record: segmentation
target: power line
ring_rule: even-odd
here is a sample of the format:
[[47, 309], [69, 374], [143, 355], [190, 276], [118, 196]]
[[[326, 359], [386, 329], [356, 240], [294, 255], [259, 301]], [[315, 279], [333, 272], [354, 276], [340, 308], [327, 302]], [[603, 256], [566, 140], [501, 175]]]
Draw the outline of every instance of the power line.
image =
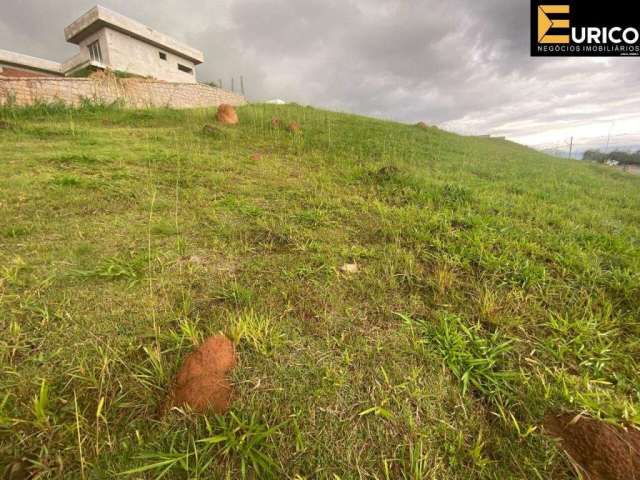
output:
[[[631, 136], [638, 137], [638, 141], [640, 144], [640, 132], [629, 132], [613, 135], [606, 135], [594, 137], [588, 137], [578, 143], [581, 144], [599, 143], [600, 140], [604, 141], [609, 140], [610, 142], [612, 138], [626, 137]], [[553, 147], [564, 144], [567, 145], [570, 143], [568, 139], [563, 141], [559, 141], [528, 145], [532, 148], [541, 148], [549, 146]]]
[[[596, 137], [588, 137], [584, 139], [580, 139], [573, 136], [561, 141], [552, 142], [544, 144], [530, 145], [530, 147], [548, 154], [566, 158], [580, 158], [581, 154], [588, 150], [595, 150], [610, 154], [612, 150], [624, 151], [629, 153], [633, 153], [640, 150], [640, 133], [628, 132], [615, 135], [608, 135]], [[629, 137], [636, 137], [632, 139], [626, 140]]]

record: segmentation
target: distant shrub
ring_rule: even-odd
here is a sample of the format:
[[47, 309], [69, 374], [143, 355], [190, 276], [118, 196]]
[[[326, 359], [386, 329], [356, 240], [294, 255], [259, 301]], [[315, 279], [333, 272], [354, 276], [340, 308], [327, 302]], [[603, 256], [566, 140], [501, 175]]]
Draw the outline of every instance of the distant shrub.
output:
[[90, 76], [91, 74], [95, 72], [95, 69], [87, 67], [83, 67], [83, 68], [73, 71], [69, 76], [73, 78], [86, 78]]
[[143, 77], [126, 71], [120, 70], [115, 70], [112, 72], [115, 77], [120, 78], [145, 78]]
[[583, 155], [583, 160], [594, 161], [600, 163], [604, 163], [609, 160], [616, 161], [621, 165], [640, 165], [640, 149], [634, 153], [621, 151], [614, 151], [609, 153], [605, 153], [598, 150], [586, 150]]
[[635, 153], [631, 153], [620, 151], [613, 151], [609, 156], [610, 159], [618, 162], [623, 165], [640, 165], [640, 151], [636, 151]]
[[607, 159], [607, 155], [605, 153], [601, 152], [598, 150], [586, 150], [583, 154], [583, 160], [594, 161], [598, 162], [599, 163], [603, 163]]

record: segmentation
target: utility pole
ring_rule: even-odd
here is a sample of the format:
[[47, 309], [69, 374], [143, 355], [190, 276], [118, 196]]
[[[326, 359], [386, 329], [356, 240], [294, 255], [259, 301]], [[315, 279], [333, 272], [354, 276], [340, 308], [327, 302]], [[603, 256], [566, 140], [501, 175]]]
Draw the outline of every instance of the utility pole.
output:
[[244, 97], [245, 94], [244, 85], [243, 76], [240, 76], [240, 84], [241, 92]]
[[611, 131], [615, 124], [615, 122], [612, 122], [610, 125], [608, 132], [607, 141], [605, 152], [608, 153], [610, 143]]
[[223, 88], [222, 81], [221, 79], [218, 79], [218, 87], [222, 89]]
[[573, 158], [572, 157], [573, 138], [573, 137], [572, 135], [570, 142], [570, 146], [569, 159]]
[[232, 92], [235, 92], [234, 79], [234, 77], [232, 77], [231, 80], [231, 88]]

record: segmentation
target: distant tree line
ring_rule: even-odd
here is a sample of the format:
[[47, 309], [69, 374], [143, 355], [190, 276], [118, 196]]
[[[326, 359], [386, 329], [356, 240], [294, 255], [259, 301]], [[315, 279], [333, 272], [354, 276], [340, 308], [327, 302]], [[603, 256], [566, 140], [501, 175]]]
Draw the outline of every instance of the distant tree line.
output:
[[583, 155], [583, 160], [594, 161], [600, 163], [604, 163], [609, 160], [616, 161], [621, 165], [640, 165], [640, 149], [634, 153], [621, 151], [615, 151], [606, 153], [599, 150], [586, 150]]

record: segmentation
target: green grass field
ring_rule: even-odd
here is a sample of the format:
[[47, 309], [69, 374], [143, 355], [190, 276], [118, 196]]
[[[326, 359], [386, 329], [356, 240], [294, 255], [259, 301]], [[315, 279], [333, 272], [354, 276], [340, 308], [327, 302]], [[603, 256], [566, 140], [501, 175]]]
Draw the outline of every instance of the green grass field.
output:
[[[214, 111], [133, 111], [89, 105], [77, 110], [51, 107], [0, 110], [0, 463], [12, 478], [144, 478], [441, 479], [574, 478], [569, 462], [539, 428], [546, 411], [584, 412], [618, 423], [640, 424], [640, 178], [605, 167], [548, 157], [507, 141], [464, 137], [441, 131], [296, 106], [250, 105], [239, 109], [241, 125], [202, 132], [203, 125], [213, 122]], [[222, 416], [175, 412], [162, 419], [156, 414], [181, 360], [206, 336], [222, 331], [236, 342], [240, 365], [233, 372], [235, 395], [232, 411]], [[271, 126], [271, 116], [302, 124], [301, 136]], [[342, 272], [345, 263], [357, 263], [358, 272]]]

